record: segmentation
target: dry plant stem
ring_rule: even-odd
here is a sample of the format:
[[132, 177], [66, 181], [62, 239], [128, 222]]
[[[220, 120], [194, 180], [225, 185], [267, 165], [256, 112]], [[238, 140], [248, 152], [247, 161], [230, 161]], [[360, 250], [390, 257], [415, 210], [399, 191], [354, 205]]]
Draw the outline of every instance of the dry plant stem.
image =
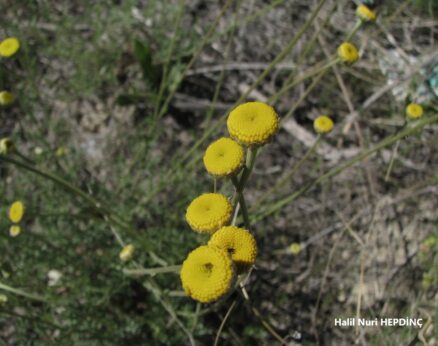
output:
[[409, 128], [407, 128], [395, 135], [386, 138], [373, 147], [362, 152], [352, 159], [331, 169], [303, 187], [291, 195], [276, 202], [269, 208], [265, 211], [254, 217], [252, 221], [255, 222], [260, 220], [274, 213], [293, 201], [316, 185], [338, 174], [344, 170], [361, 161], [376, 152], [396, 142], [404, 137], [413, 133], [421, 129], [425, 126], [434, 122], [438, 121], [438, 114], [436, 114], [418, 122], [416, 126]]
[[123, 273], [126, 275], [131, 276], [136, 276], [149, 275], [153, 276], [157, 274], [164, 273], [172, 273], [179, 274], [181, 267], [181, 265], [174, 265], [165, 267], [149, 268], [145, 268], [127, 269], [123, 269]]
[[295, 174], [308, 159], [309, 159], [316, 149], [322, 138], [322, 134], [318, 134], [315, 142], [307, 151], [303, 156], [291, 169], [286, 175], [277, 182], [274, 186], [264, 193], [262, 197], [257, 201], [252, 209], [257, 210], [257, 207], [264, 201], [272, 194], [277, 191], [279, 188], [283, 187], [286, 182], [291, 180]]
[[1, 283], [0, 284], [0, 290], [3, 290], [12, 293], [16, 295], [22, 296], [30, 299], [42, 302], [46, 302], [46, 299], [37, 295], [25, 292], [25, 291], [11, 287], [5, 284]]
[[237, 303], [237, 299], [235, 299], [232, 303], [222, 321], [216, 335], [214, 343], [214, 346], [217, 346], [219, 341], [220, 336], [224, 327], [226, 322]]

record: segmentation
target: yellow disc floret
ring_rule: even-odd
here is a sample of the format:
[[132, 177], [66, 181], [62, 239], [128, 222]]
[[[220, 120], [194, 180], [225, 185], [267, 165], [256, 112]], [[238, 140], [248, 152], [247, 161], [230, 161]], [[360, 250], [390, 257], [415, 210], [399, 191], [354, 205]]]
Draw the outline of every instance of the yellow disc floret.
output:
[[5, 106], [7, 106], [11, 104], [15, 101], [15, 96], [11, 93], [7, 91], [1, 91], [0, 94], [0, 105]]
[[375, 11], [371, 10], [370, 8], [365, 5], [362, 4], [357, 7], [356, 14], [361, 20], [365, 22], [374, 21], [376, 20], [376, 15]]
[[333, 128], [334, 125], [332, 119], [329, 117], [325, 115], [321, 115], [314, 120], [314, 128], [317, 133], [321, 133], [321, 134], [330, 132]]
[[202, 233], [212, 233], [229, 222], [232, 214], [232, 205], [226, 196], [218, 193], [206, 193], [194, 199], [187, 208], [186, 215], [186, 219], [192, 229]]
[[14, 37], [9, 37], [11, 38], [7, 38], [1, 42], [0, 43], [0, 56], [3, 57], [10, 57], [14, 55], [18, 50], [20, 48], [20, 44], [18, 39]]
[[345, 63], [352, 64], [355, 62], [359, 59], [359, 54], [357, 49], [352, 43], [348, 42], [343, 42], [338, 48], [337, 52], [340, 60]]
[[17, 237], [21, 232], [21, 227], [18, 225], [11, 225], [9, 231], [10, 236], [13, 237]]
[[239, 142], [249, 146], [262, 145], [271, 139], [278, 129], [279, 123], [278, 116], [274, 109], [267, 104], [260, 102], [249, 102], [238, 106], [230, 112], [227, 121], [228, 130], [231, 136]]
[[241, 271], [249, 269], [255, 262], [257, 254], [257, 245], [254, 237], [248, 230], [234, 226], [227, 226], [223, 227], [213, 234], [208, 244], [210, 246], [215, 246], [227, 251], [230, 255], [237, 268]]
[[9, 217], [10, 221], [14, 223], [18, 223], [22, 220], [24, 215], [25, 209], [23, 202], [19, 201], [15, 201], [10, 207], [9, 212]]
[[124, 246], [120, 252], [119, 255], [120, 260], [123, 262], [129, 261], [132, 257], [134, 253], [135, 249], [135, 247], [131, 244], [127, 244], [129, 245]]
[[417, 119], [423, 116], [423, 109], [421, 105], [414, 103], [410, 103], [406, 108], [406, 114], [409, 119]]
[[229, 138], [223, 137], [209, 145], [204, 155], [203, 159], [206, 170], [211, 174], [220, 177], [229, 176], [238, 172], [242, 166], [244, 155], [244, 151], [240, 144]]
[[191, 252], [183, 263], [180, 274], [182, 285], [184, 290], [190, 297], [203, 303], [211, 302], [218, 299], [228, 292], [231, 287], [234, 277], [233, 263], [227, 252], [221, 249], [204, 245], [199, 247]]

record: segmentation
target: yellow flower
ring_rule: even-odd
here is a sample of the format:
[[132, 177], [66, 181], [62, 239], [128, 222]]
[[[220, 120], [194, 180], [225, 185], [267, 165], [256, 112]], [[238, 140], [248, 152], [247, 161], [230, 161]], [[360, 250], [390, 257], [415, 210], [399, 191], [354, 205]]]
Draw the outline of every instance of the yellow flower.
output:
[[332, 119], [329, 117], [325, 115], [321, 115], [314, 120], [314, 128], [317, 133], [327, 133], [331, 131], [332, 131], [334, 125]]
[[66, 155], [66, 150], [65, 148], [61, 146], [62, 147], [60, 147], [56, 150], [55, 155], [59, 157], [62, 157]]
[[18, 39], [14, 37], [9, 37], [11, 38], [7, 38], [1, 42], [0, 43], [0, 56], [3, 57], [10, 57], [14, 55], [18, 50], [20, 48], [20, 44]]
[[119, 255], [120, 260], [124, 262], [129, 261], [132, 257], [135, 250], [135, 247], [131, 244], [127, 244], [129, 245], [124, 246]]
[[234, 226], [226, 226], [223, 227], [213, 234], [208, 244], [210, 246], [215, 246], [227, 251], [231, 256], [231, 257], [239, 271], [244, 271], [250, 268], [255, 262], [257, 254], [257, 245], [254, 237], [248, 230]]
[[7, 91], [1, 91], [0, 94], [0, 105], [5, 106], [12, 104], [15, 100], [15, 96], [11, 93]]
[[199, 247], [191, 252], [183, 263], [180, 274], [182, 285], [184, 290], [190, 297], [203, 303], [211, 302], [217, 300], [230, 290], [234, 277], [233, 263], [227, 252], [221, 249], [204, 245]]
[[17, 225], [11, 225], [9, 231], [10, 236], [13, 237], [14, 237], [18, 236], [21, 232], [22, 231], [21, 226]]
[[296, 255], [300, 253], [302, 249], [301, 244], [297, 243], [293, 243], [289, 246], [289, 250], [292, 254]]
[[343, 42], [338, 48], [337, 53], [338, 51], [338, 56], [342, 62], [350, 64], [352, 64], [358, 60], [359, 58], [358, 50], [357, 49], [352, 43], [348, 42]]
[[376, 15], [375, 11], [371, 10], [370, 8], [365, 5], [362, 4], [357, 7], [356, 14], [361, 20], [365, 22], [374, 21], [376, 20]]
[[209, 145], [203, 157], [204, 164], [209, 174], [220, 177], [233, 175], [239, 171], [242, 165], [244, 154], [243, 148], [236, 142], [229, 138], [223, 137]]
[[410, 103], [406, 108], [406, 114], [409, 119], [417, 119], [423, 116], [423, 109], [421, 105], [414, 103]]
[[186, 219], [192, 229], [202, 233], [212, 233], [229, 222], [232, 214], [232, 205], [226, 196], [216, 193], [206, 193], [194, 199], [187, 208], [186, 215]]
[[10, 206], [9, 211], [9, 218], [11, 222], [15, 223], [19, 223], [23, 218], [25, 212], [25, 208], [23, 202], [19, 201], [16, 201]]
[[231, 137], [244, 144], [250, 146], [263, 144], [270, 140], [276, 132], [279, 126], [278, 116], [274, 109], [267, 104], [260, 102], [249, 102], [238, 106], [230, 112], [227, 121], [227, 126]]
[[0, 155], [5, 155], [12, 151], [14, 147], [14, 145], [11, 139], [7, 138], [2, 138], [0, 141]]
[[8, 301], [8, 297], [6, 295], [2, 294], [0, 294], [0, 305], [4, 304]]

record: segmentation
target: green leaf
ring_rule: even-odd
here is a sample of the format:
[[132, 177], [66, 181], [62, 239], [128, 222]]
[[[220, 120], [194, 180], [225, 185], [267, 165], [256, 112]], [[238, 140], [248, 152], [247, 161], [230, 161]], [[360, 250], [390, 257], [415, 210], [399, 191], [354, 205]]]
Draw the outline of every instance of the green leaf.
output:
[[149, 47], [138, 40], [135, 40], [134, 45], [134, 54], [141, 66], [143, 74], [144, 79], [152, 90], [157, 90], [159, 87], [161, 75], [160, 67], [153, 65], [152, 53]]

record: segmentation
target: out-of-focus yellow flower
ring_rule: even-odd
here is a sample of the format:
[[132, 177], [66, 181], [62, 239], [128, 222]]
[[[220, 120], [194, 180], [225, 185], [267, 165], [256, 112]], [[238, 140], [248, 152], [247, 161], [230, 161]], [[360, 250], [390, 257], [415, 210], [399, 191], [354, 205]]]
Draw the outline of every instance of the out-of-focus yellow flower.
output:
[[183, 263], [180, 274], [182, 284], [183, 288], [187, 295], [198, 301], [205, 303], [214, 301], [226, 294], [231, 287], [234, 277], [233, 263], [226, 251], [216, 247], [205, 246], [201, 246], [191, 252]]
[[127, 244], [129, 245], [124, 246], [119, 255], [120, 260], [124, 262], [129, 261], [133, 256], [135, 249], [135, 247], [131, 244]]
[[0, 305], [4, 304], [8, 301], [8, 297], [6, 295], [2, 294], [0, 294]]
[[239, 272], [248, 270], [255, 262], [257, 255], [257, 245], [254, 237], [248, 230], [234, 226], [226, 226], [223, 227], [213, 234], [208, 244], [210, 246], [215, 246], [227, 251], [229, 253]]
[[317, 133], [319, 133], [323, 134], [332, 131], [334, 124], [331, 118], [325, 115], [322, 115], [317, 117], [314, 121], [314, 128]]
[[406, 114], [408, 118], [413, 120], [422, 117], [424, 112], [422, 106], [418, 104], [414, 103], [410, 103], [406, 108]]
[[227, 121], [228, 130], [232, 138], [236, 139], [239, 142], [249, 146], [262, 145], [271, 139], [276, 132], [279, 126], [279, 120], [274, 108], [262, 102], [248, 102], [238, 106], [230, 112]]
[[352, 43], [348, 42], [343, 42], [338, 48], [337, 52], [339, 57], [341, 61], [345, 63], [352, 64], [356, 62], [359, 58], [359, 54], [357, 49]]
[[363, 4], [362, 4], [357, 7], [356, 14], [363, 22], [375, 21], [376, 19], [376, 12], [370, 9], [370, 8]]
[[55, 156], [62, 157], [66, 155], [66, 149], [62, 146], [57, 149], [55, 154], [57, 155]]
[[206, 193], [194, 199], [187, 208], [186, 215], [186, 219], [192, 229], [202, 233], [212, 233], [229, 222], [232, 214], [232, 205], [226, 196], [218, 193]]
[[15, 95], [7, 91], [1, 91], [0, 94], [0, 105], [5, 106], [7, 106], [11, 104], [16, 100]]
[[302, 248], [300, 243], [292, 243], [289, 247], [290, 254], [291, 253], [295, 255], [299, 254], [301, 252]]
[[14, 144], [12, 140], [8, 138], [3, 138], [1, 139], [0, 140], [0, 155], [6, 155], [11, 152], [14, 148]]
[[206, 170], [212, 175], [220, 177], [224, 177], [236, 174], [242, 166], [244, 155], [244, 151], [240, 144], [229, 138], [223, 137], [209, 145], [204, 155], [203, 160]]
[[22, 230], [20, 225], [11, 225], [9, 231], [10, 236], [12, 237], [16, 237], [20, 234]]
[[18, 39], [14, 37], [10, 37], [8, 38], [7, 38], [1, 42], [0, 43], [0, 56], [3, 57], [10, 57], [14, 55], [19, 49], [20, 47], [20, 43]]
[[15, 223], [19, 223], [23, 218], [25, 212], [25, 208], [23, 202], [19, 201], [14, 201], [16, 202], [13, 202], [9, 209], [9, 218], [11, 222]]

